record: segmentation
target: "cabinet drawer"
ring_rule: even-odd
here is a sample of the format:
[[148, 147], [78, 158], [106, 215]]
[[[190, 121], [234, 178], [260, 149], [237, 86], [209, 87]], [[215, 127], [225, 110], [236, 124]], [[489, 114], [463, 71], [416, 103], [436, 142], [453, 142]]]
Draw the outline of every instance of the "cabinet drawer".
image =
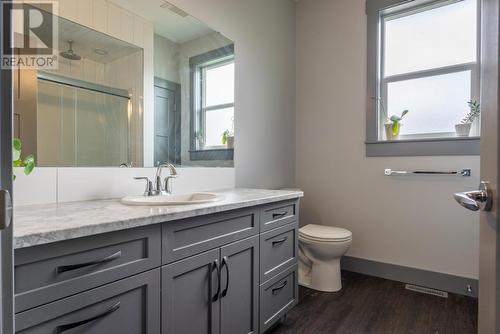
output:
[[262, 283], [273, 277], [283, 270], [298, 262], [297, 254], [298, 240], [297, 238], [298, 224], [299, 223], [295, 222], [265, 233], [260, 236], [260, 246], [261, 250], [260, 255], [260, 281]]
[[59, 299], [160, 266], [161, 262], [161, 225], [155, 225], [146, 227], [115, 232], [27, 248], [15, 250], [15, 305], [18, 312]]
[[16, 314], [15, 318], [16, 328], [16, 333], [29, 334], [61, 334], [72, 333], [101, 334], [121, 334], [125, 333], [144, 334], [160, 334], [160, 268], [147, 272], [54, 302], [26, 311]]
[[164, 265], [199, 253], [225, 245], [238, 240], [257, 235], [259, 231], [259, 220], [258, 209], [251, 208], [197, 217], [176, 221], [164, 223], [162, 227], [162, 261]]
[[298, 201], [294, 200], [295, 201], [287, 201], [273, 204], [265, 206], [261, 209], [261, 231], [268, 231], [275, 228], [285, 225], [297, 220], [298, 216]]
[[271, 280], [260, 286], [260, 332], [263, 333], [275, 323], [293, 307], [297, 304], [298, 300], [297, 265], [294, 265], [278, 275]]

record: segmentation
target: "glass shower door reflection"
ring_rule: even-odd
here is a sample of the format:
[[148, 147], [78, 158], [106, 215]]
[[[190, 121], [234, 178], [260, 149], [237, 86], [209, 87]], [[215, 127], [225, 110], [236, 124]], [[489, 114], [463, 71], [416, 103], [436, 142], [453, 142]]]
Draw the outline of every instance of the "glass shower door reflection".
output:
[[118, 166], [122, 163], [130, 161], [129, 146], [129, 102], [127, 98], [81, 88], [72, 87], [63, 84], [38, 80], [37, 137], [38, 166], [73, 166], [77, 167], [94, 166]]
[[76, 162], [77, 166], [118, 166], [122, 163], [129, 161], [128, 147], [129, 135], [128, 108], [128, 99], [107, 94], [77, 88], [75, 108], [76, 112]]

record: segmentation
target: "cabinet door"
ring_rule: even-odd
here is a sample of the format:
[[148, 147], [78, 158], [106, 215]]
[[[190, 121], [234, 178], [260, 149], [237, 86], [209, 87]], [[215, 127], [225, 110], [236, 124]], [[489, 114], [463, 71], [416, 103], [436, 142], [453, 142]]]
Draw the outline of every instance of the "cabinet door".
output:
[[162, 334], [215, 334], [219, 332], [219, 287], [220, 282], [218, 278], [219, 268], [219, 248], [173, 263], [162, 268]]
[[220, 334], [239, 334], [258, 333], [258, 302], [259, 280], [259, 237], [255, 236], [229, 245], [221, 248], [221, 284], [220, 305], [221, 309], [220, 326]]

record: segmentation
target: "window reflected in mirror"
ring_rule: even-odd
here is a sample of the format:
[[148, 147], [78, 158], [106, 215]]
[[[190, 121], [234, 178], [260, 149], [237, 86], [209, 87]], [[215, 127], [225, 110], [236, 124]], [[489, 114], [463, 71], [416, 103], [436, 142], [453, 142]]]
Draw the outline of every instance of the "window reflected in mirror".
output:
[[194, 137], [191, 140], [191, 158], [200, 160], [209, 159], [227, 160], [232, 158], [232, 151], [234, 147], [234, 46], [230, 44], [224, 47], [191, 57], [190, 59], [191, 81], [194, 83], [191, 98]]

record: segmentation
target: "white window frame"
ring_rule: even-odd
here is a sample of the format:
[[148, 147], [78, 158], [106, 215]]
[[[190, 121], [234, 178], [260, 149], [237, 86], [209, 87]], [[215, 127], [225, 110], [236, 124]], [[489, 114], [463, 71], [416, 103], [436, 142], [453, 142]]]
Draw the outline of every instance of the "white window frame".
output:
[[[224, 58], [223, 58], [203, 64], [199, 65], [199, 71], [201, 86], [200, 103], [200, 129], [201, 127], [206, 141], [206, 112], [209, 111], [224, 109], [232, 107], [234, 111], [234, 96], [232, 103], [220, 104], [218, 105], [206, 106], [206, 94], [207, 82], [205, 79], [206, 75], [206, 71], [215, 68], [227, 65], [227, 64], [234, 63], [234, 56], [229, 56]], [[226, 146], [221, 144], [222, 145], [205, 146], [205, 149], [226, 149]]]
[[[454, 132], [401, 135], [399, 141], [388, 141], [384, 139], [384, 125], [385, 119], [380, 104], [387, 106], [387, 92], [389, 83], [467, 71], [471, 70], [471, 100], [480, 100], [480, 2], [478, 0], [477, 61], [473, 63], [466, 63], [395, 75], [384, 77], [385, 23], [390, 20], [411, 15], [416, 13], [451, 4], [462, 0], [417, 0], [410, 2], [402, 0], [367, 0], [368, 30], [368, 103], [366, 120], [367, 124], [367, 138], [366, 142], [367, 156], [406, 156], [439, 155], [474, 155], [479, 154], [479, 136], [463, 138], [453, 137]], [[480, 128], [478, 121], [473, 133], [479, 133]]]

